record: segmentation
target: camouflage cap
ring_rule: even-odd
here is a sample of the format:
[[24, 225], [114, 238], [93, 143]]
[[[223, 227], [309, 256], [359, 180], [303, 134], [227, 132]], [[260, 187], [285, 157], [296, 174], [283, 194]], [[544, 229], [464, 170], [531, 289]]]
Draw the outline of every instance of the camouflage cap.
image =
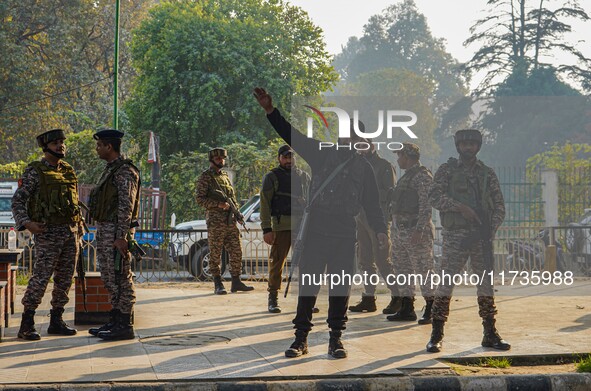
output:
[[226, 149], [217, 147], [212, 149], [208, 152], [208, 156], [209, 160], [211, 160], [215, 157], [227, 158], [227, 153]]
[[419, 146], [413, 143], [407, 143], [402, 143], [403, 148], [395, 152], [404, 154], [409, 157], [419, 159], [420, 157], [420, 150]]
[[480, 131], [476, 129], [461, 129], [463, 130], [458, 130], [454, 135], [454, 141], [457, 147], [460, 141], [475, 141], [482, 145], [482, 135]]
[[59, 140], [64, 140], [66, 139], [64, 130], [60, 129], [52, 129], [41, 134], [36, 137], [37, 143], [39, 147], [44, 148], [46, 144], [47, 144], [52, 141]]

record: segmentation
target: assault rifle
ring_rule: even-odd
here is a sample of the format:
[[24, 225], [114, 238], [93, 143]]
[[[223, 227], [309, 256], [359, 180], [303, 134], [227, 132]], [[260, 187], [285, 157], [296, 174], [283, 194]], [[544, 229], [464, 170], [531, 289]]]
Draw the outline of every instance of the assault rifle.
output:
[[[83, 297], [83, 301], [84, 311], [87, 312], [87, 305], [86, 307], [87, 299], [86, 297], [87, 293], [87, 289], [85, 277], [85, 269], [83, 253], [82, 249], [83, 245], [83, 240], [81, 236], [80, 241], [78, 261], [76, 265], [76, 269]], [[88, 227], [86, 223], [82, 217], [82, 225], [83, 223], [84, 232], [88, 234], [90, 232]]]
[[220, 200], [229, 204], [231, 213], [228, 216], [228, 224], [230, 224], [233, 215], [236, 220], [244, 229], [248, 234], [249, 232], [244, 220], [244, 217], [232, 199], [225, 194], [221, 188], [213, 192]]
[[304, 237], [307, 230], [308, 221], [309, 217], [309, 208], [306, 208], [303, 213], [298, 233], [294, 242], [291, 261], [290, 270], [284, 294], [284, 298], [287, 297], [294, 270], [299, 264], [302, 257], [303, 252], [304, 248]]

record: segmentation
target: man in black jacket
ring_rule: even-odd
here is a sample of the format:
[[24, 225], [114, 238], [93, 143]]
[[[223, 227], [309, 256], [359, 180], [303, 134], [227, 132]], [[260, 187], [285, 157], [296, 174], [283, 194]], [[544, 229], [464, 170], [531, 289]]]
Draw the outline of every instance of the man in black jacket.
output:
[[[299, 268], [300, 272], [298, 304], [296, 316], [293, 320], [296, 339], [285, 353], [286, 357], [297, 357], [307, 353], [307, 336], [313, 325], [312, 314], [320, 286], [320, 276], [326, 273], [333, 282], [338, 282], [330, 276], [353, 276], [355, 272], [355, 262], [356, 224], [354, 218], [363, 207], [370, 225], [376, 233], [380, 246], [387, 247], [386, 225], [384, 215], [379, 205], [378, 190], [373, 170], [365, 158], [349, 149], [331, 149], [323, 151], [318, 148], [318, 141], [307, 137], [291, 126], [273, 105], [271, 97], [261, 88], [256, 88], [253, 94], [266, 113], [269, 121], [275, 130], [312, 168], [312, 176], [309, 197], [309, 221], [305, 235], [304, 248]], [[339, 283], [329, 285], [329, 305], [327, 322], [331, 331], [328, 352], [333, 358], [344, 358], [348, 355], [341, 341], [342, 331], [346, 328], [348, 303], [350, 292], [351, 281], [343, 278]], [[327, 180], [337, 167], [341, 168], [331, 180]], [[338, 140], [343, 145], [351, 140]], [[325, 187], [319, 191], [325, 182]]]

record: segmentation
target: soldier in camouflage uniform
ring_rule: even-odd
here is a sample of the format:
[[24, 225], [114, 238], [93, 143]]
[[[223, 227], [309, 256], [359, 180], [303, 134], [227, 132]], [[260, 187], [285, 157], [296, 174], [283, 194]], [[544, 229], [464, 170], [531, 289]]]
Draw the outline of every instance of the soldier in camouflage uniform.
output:
[[208, 242], [210, 250], [210, 271], [214, 279], [214, 293], [220, 295], [227, 294], [222, 281], [220, 267], [223, 247], [227, 250], [230, 260], [230, 271], [232, 279], [231, 292], [244, 291], [250, 291], [255, 289], [251, 286], [246, 286], [240, 279], [242, 268], [242, 254], [239, 231], [236, 216], [232, 213], [229, 202], [233, 202], [236, 207], [238, 205], [233, 187], [227, 174], [223, 169], [228, 154], [224, 148], [214, 148], [208, 152], [210, 167], [201, 174], [196, 185], [196, 200], [199, 205], [206, 209], [206, 221], [208, 229]]
[[41, 160], [29, 164], [19, 182], [19, 187], [12, 198], [12, 207], [15, 223], [19, 231], [28, 229], [34, 236], [36, 258], [33, 268], [33, 272], [22, 300], [24, 311], [17, 337], [28, 340], [39, 340], [40, 336], [34, 326], [34, 312], [41, 302], [49, 281], [53, 274], [54, 286], [52, 293], [50, 325], [47, 330], [48, 334], [71, 335], [76, 334], [76, 330], [67, 326], [62, 319], [64, 307], [69, 301], [68, 297], [79, 249], [79, 241], [81, 233], [81, 216], [78, 203], [77, 178], [73, 168], [63, 160], [66, 151], [64, 130], [54, 129], [37, 136], [37, 143], [43, 150], [44, 156]]
[[[456, 132], [454, 139], [459, 158], [451, 158], [437, 170], [429, 197], [432, 206], [440, 211], [443, 233], [443, 249], [441, 271], [453, 276], [462, 271], [469, 257], [473, 273], [481, 275], [491, 270], [493, 265], [486, 265], [483, 249], [483, 242], [480, 238], [480, 224], [490, 224], [491, 241], [503, 221], [505, 214], [504, 200], [498, 179], [494, 171], [475, 157], [482, 146], [482, 135], [478, 130], [468, 129]], [[492, 284], [488, 280], [477, 286], [479, 314], [483, 320], [484, 336], [481, 344], [485, 347], [490, 347], [501, 350], [510, 350], [510, 345], [500, 337], [495, 327], [496, 310]], [[443, 284], [438, 286], [432, 312], [433, 321], [431, 338], [427, 345], [427, 352], [437, 352], [441, 351], [444, 323], [447, 321], [453, 285]], [[482, 211], [479, 218], [478, 210]], [[492, 253], [487, 258], [492, 259]]]
[[131, 339], [135, 337], [131, 319], [136, 299], [131, 268], [131, 258], [129, 250], [129, 241], [133, 236], [133, 230], [138, 224], [140, 180], [139, 171], [132, 162], [121, 155], [120, 148], [124, 133], [113, 129], [104, 129], [93, 135], [96, 142], [97, 157], [108, 162], [97, 185], [92, 190], [89, 203], [90, 214], [97, 227], [96, 241], [97, 257], [104, 286], [109, 292], [112, 308], [109, 322], [101, 327], [88, 329], [90, 334], [106, 340], [118, 340]]
[[[431, 172], [420, 163], [420, 149], [416, 144], [408, 143], [403, 143], [403, 148], [397, 152], [399, 165], [405, 172], [394, 190], [392, 197], [392, 210], [394, 217], [394, 226], [393, 255], [397, 273], [408, 276], [412, 274], [421, 274], [425, 279], [433, 268], [433, 248], [434, 226], [431, 220], [432, 209], [428, 199], [428, 194], [433, 180]], [[399, 287], [403, 297], [400, 311], [386, 318], [391, 321], [413, 321], [417, 319], [414, 309], [415, 284], [408, 283], [407, 285]], [[425, 311], [418, 324], [430, 324], [433, 299], [433, 293], [429, 283], [425, 282], [420, 288], [426, 303]]]
[[[386, 216], [388, 244], [385, 248], [379, 248], [375, 233], [369, 224], [364, 209], [356, 217], [358, 248], [358, 261], [361, 271], [368, 274], [375, 274], [379, 273], [385, 278], [390, 274], [395, 274], [390, 254], [391, 246], [390, 240], [391, 222], [388, 203], [388, 195], [396, 182], [396, 174], [392, 164], [378, 155], [372, 143], [371, 148], [361, 152], [370, 164], [374, 172], [378, 186], [380, 206]], [[353, 312], [373, 312], [377, 311], [376, 302], [376, 285], [366, 284], [360, 302], [348, 308]], [[400, 308], [401, 299], [397, 285], [393, 284], [387, 286], [391, 293], [391, 302], [382, 310], [383, 314], [395, 314]], [[355, 138], [366, 143], [368, 140]]]

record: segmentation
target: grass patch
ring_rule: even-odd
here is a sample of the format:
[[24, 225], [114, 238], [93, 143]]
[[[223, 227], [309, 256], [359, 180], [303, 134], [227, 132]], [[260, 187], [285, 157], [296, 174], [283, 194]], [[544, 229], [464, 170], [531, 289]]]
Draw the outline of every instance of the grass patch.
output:
[[588, 373], [591, 372], [591, 355], [589, 355], [585, 357], [582, 357], [577, 361], [575, 365], [577, 373], [578, 372], [584, 372]]
[[16, 284], [19, 285], [25, 286], [28, 285], [28, 284], [30, 277], [28, 274], [18, 273], [17, 272], [16, 279]]
[[507, 358], [503, 357], [497, 358], [493, 357], [489, 357], [482, 360], [480, 360], [479, 366], [483, 367], [498, 368], [509, 368], [511, 365], [511, 360]]

